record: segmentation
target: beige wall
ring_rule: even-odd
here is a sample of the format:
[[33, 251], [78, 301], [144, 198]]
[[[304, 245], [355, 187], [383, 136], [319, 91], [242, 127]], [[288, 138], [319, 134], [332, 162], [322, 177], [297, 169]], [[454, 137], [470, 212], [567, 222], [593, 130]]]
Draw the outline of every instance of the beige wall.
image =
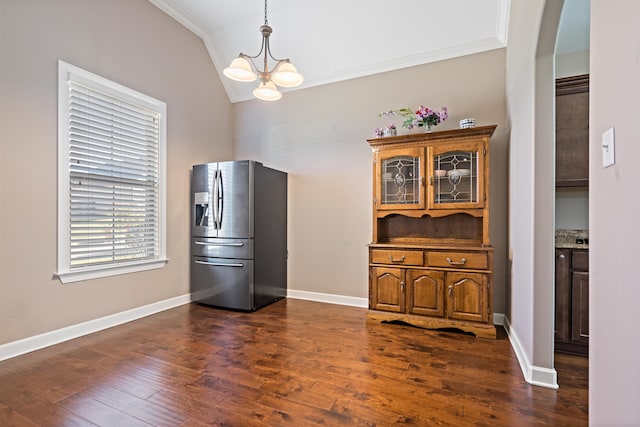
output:
[[[231, 158], [231, 107], [202, 41], [146, 0], [1, 0], [0, 5], [0, 322], [0, 344], [82, 322], [188, 293], [188, 243], [189, 173], [191, 164]], [[168, 107], [167, 168], [167, 253], [170, 261], [163, 269], [63, 285], [52, 277], [56, 269], [57, 62], [58, 58], [166, 102]]]
[[[637, 125], [640, 114], [640, 28], [640, 3], [636, 0], [591, 0], [590, 113], [590, 336], [589, 373], [589, 424], [593, 426], [637, 426], [640, 419], [640, 371], [637, 367], [640, 350], [640, 331], [637, 314], [640, 289], [637, 271], [640, 235], [638, 220], [640, 205], [637, 195], [640, 172], [637, 163], [640, 156], [640, 130]], [[615, 148], [616, 164], [606, 169], [602, 167], [601, 135], [609, 127], [615, 127]]]
[[[507, 158], [505, 124], [505, 53], [502, 49], [324, 86], [286, 93], [281, 101], [271, 104], [258, 101], [250, 101], [234, 104], [234, 158], [252, 158], [289, 173], [289, 289], [366, 298], [368, 293], [367, 253], [366, 246], [371, 240], [372, 176], [371, 150], [365, 139], [374, 137], [373, 129], [388, 124], [390, 118], [377, 117], [381, 111], [424, 104], [437, 108], [448, 105], [451, 118], [436, 129], [457, 128], [460, 118], [475, 117], [479, 125], [498, 124], [491, 142], [491, 239], [496, 248], [494, 312], [504, 312], [505, 288], [507, 212]], [[401, 121], [395, 118], [400, 133], [411, 132], [399, 127]]]

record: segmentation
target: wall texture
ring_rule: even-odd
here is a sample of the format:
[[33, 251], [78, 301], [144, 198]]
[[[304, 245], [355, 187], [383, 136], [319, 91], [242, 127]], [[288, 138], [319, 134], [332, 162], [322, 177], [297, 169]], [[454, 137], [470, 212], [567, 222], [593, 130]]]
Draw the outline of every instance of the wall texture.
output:
[[234, 104], [234, 158], [252, 158], [289, 173], [289, 289], [366, 298], [368, 293], [367, 244], [371, 241], [372, 199], [372, 154], [366, 139], [374, 137], [374, 129], [395, 120], [400, 133], [421, 131], [401, 128], [399, 118], [377, 117], [382, 111], [404, 107], [416, 108], [422, 104], [437, 108], [448, 106], [451, 118], [435, 129], [457, 128], [460, 118], [475, 117], [479, 125], [498, 124], [490, 145], [491, 163], [491, 240], [496, 249], [495, 269], [494, 312], [504, 312], [506, 264], [507, 198], [507, 154], [505, 126], [505, 50], [493, 51], [284, 94], [283, 99], [273, 104], [251, 101]]
[[[589, 424], [593, 426], [637, 426], [640, 419], [640, 370], [636, 369], [640, 349], [640, 329], [638, 325], [637, 313], [640, 290], [637, 271], [640, 230], [637, 224], [640, 205], [637, 195], [640, 170], [636, 165], [640, 155], [638, 120], [640, 113], [640, 27], [640, 2], [633, 0], [600, 1], [591, 0], [590, 109], [590, 310], [589, 399]], [[615, 166], [602, 168], [601, 134], [611, 127], [615, 128]]]
[[[0, 322], [0, 344], [9, 342], [188, 293], [189, 172], [192, 164], [231, 158], [231, 107], [202, 41], [146, 0], [1, 0], [0, 5]], [[65, 61], [166, 102], [168, 107], [167, 144], [167, 253], [170, 260], [164, 269], [63, 285], [53, 277], [56, 269], [57, 179], [57, 59]]]

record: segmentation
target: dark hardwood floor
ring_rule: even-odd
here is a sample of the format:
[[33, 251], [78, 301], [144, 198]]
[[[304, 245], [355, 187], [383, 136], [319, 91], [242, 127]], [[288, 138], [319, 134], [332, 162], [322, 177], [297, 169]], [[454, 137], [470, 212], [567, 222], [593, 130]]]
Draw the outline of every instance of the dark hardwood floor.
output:
[[193, 304], [182, 306], [120, 326], [5, 361], [0, 362], [0, 426], [8, 426], [338, 426], [437, 425], [460, 426], [569, 426], [588, 425], [587, 361], [581, 357], [557, 355], [560, 389], [554, 390], [527, 385], [505, 333], [500, 327], [499, 340], [478, 339], [460, 333], [425, 330], [402, 325], [366, 323], [364, 309], [289, 299], [280, 301], [254, 313], [230, 312]]

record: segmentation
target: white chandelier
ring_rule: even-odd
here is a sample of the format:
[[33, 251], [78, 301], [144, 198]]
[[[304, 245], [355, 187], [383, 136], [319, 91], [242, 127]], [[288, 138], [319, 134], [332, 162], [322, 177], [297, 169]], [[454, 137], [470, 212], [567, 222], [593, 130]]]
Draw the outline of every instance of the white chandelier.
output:
[[[265, 0], [264, 15], [264, 24], [260, 28], [262, 35], [262, 45], [260, 51], [257, 55], [251, 56], [241, 53], [231, 62], [230, 66], [223, 70], [223, 74], [227, 77], [233, 80], [243, 82], [250, 82], [255, 81], [259, 76], [260, 82], [257, 88], [253, 90], [253, 95], [260, 100], [273, 101], [279, 100], [282, 96], [276, 85], [283, 87], [295, 87], [300, 85], [303, 81], [303, 77], [288, 59], [278, 59], [274, 58], [270, 51], [269, 38], [272, 32], [272, 28], [268, 25], [267, 14], [267, 0]], [[264, 51], [263, 66], [263, 72], [256, 66], [253, 60], [261, 56]], [[268, 56], [276, 63], [273, 69], [269, 70], [268, 65]]]

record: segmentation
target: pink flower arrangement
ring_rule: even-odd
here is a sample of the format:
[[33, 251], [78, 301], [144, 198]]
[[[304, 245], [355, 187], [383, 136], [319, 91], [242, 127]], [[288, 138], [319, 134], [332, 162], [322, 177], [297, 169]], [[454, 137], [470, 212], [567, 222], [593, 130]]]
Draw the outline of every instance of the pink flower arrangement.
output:
[[398, 115], [404, 118], [402, 126], [411, 129], [414, 127], [425, 127], [430, 128], [439, 124], [448, 118], [448, 111], [447, 107], [442, 107], [442, 109], [438, 111], [421, 105], [416, 111], [414, 111], [408, 108], [404, 108], [397, 110], [392, 110], [381, 113], [380, 115], [385, 116]]

